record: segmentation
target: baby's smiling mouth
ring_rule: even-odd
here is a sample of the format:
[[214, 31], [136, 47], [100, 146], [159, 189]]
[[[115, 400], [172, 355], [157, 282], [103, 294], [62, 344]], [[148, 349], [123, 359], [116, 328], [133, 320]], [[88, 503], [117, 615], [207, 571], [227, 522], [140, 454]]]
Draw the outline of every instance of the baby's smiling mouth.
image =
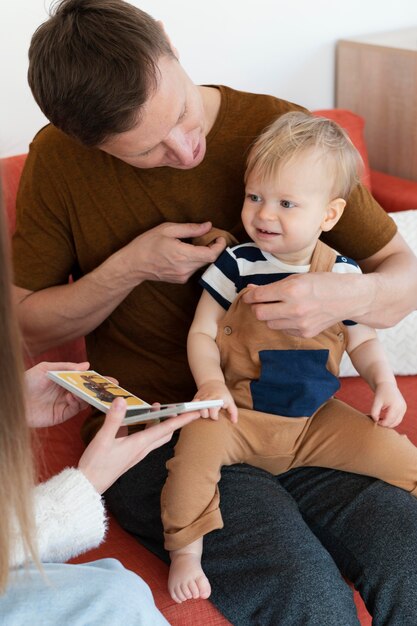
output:
[[256, 228], [257, 232], [262, 235], [266, 235], [277, 236], [281, 234], [281, 233], [271, 231], [259, 228]]

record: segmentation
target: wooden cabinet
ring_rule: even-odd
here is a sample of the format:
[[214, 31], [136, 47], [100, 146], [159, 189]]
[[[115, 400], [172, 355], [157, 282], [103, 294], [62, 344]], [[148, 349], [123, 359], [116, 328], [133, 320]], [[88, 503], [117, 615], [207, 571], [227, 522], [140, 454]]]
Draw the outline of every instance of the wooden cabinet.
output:
[[386, 33], [382, 33], [339, 41], [337, 47], [336, 80], [336, 107], [351, 109], [365, 118], [365, 134], [371, 167], [384, 172], [417, 181], [417, 27]]

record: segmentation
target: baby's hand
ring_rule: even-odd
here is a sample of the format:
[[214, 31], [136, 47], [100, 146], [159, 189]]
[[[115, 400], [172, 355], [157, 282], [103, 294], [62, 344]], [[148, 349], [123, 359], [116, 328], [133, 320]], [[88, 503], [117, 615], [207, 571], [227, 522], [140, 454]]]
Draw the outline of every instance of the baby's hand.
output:
[[216, 380], [212, 380], [207, 382], [200, 386], [193, 400], [198, 400], [223, 399], [223, 407], [214, 407], [213, 408], [200, 411], [201, 417], [205, 418], [209, 417], [217, 421], [219, 410], [223, 408], [227, 410], [231, 422], [236, 423], [238, 419], [238, 410], [231, 394], [224, 382]]
[[375, 396], [371, 411], [371, 418], [381, 426], [392, 428], [401, 423], [407, 408], [406, 403], [402, 395], [395, 382], [385, 382], [377, 385], [375, 391]]

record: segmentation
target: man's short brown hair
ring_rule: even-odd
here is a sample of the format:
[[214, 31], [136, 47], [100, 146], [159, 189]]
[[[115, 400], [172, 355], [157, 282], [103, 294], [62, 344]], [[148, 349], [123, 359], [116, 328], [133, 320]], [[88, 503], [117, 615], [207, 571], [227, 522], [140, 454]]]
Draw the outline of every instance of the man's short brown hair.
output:
[[174, 56], [168, 40], [159, 24], [148, 14], [122, 0], [62, 0], [51, 7], [50, 17], [34, 32], [29, 51], [28, 81], [35, 99], [44, 114], [55, 126], [89, 146], [97, 146], [111, 136], [131, 129], [140, 120], [140, 109], [157, 87], [159, 75], [157, 64], [162, 55]]

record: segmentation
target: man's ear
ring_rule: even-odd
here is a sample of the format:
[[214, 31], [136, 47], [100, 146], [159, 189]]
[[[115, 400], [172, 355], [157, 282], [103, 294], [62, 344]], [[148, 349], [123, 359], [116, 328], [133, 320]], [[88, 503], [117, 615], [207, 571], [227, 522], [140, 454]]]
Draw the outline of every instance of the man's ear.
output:
[[163, 32], [167, 40], [176, 59], [179, 60], [179, 55], [178, 50], [177, 48], [173, 46], [172, 42], [166, 31], [163, 23], [161, 20], [157, 20], [157, 24], [159, 27]]
[[339, 220], [343, 213], [343, 211], [346, 205], [346, 201], [342, 198], [337, 198], [330, 201], [326, 209], [325, 215], [321, 224], [321, 230], [326, 232], [331, 230], [336, 224]]

